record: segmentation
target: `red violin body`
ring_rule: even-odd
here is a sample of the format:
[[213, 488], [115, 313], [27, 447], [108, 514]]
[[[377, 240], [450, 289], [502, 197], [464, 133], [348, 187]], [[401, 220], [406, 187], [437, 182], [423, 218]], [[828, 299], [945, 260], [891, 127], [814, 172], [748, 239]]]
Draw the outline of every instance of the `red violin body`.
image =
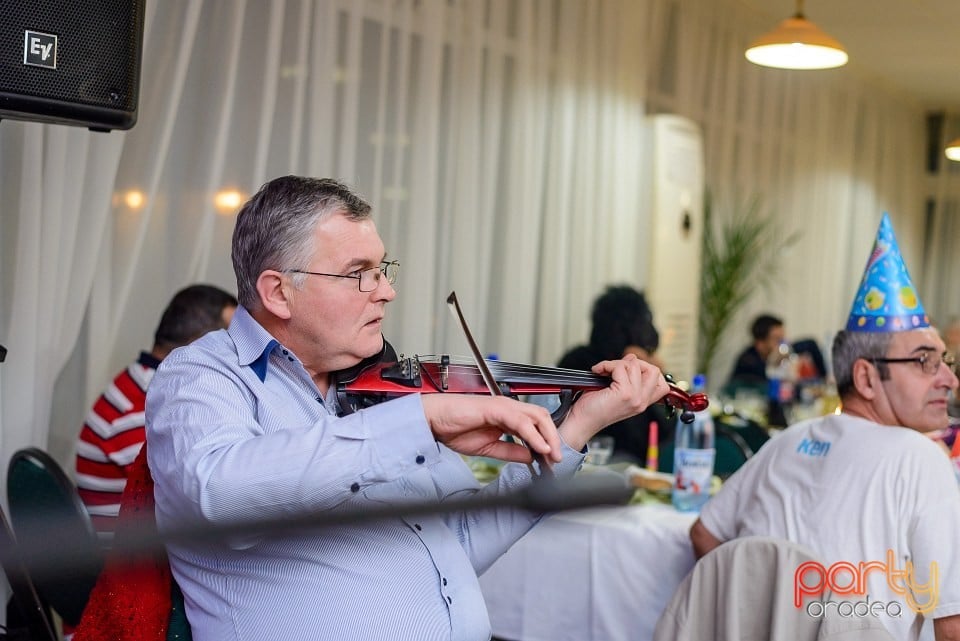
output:
[[[337, 386], [341, 409], [346, 414], [370, 405], [411, 393], [436, 393], [491, 394], [480, 369], [470, 361], [452, 361], [450, 356], [401, 358], [396, 361], [385, 359], [381, 356], [337, 377]], [[486, 359], [486, 364], [502, 393], [515, 398], [527, 395], [558, 395], [561, 406], [552, 414], [557, 425], [562, 421], [570, 407], [580, 393], [609, 386], [612, 379], [584, 371], [519, 364]], [[659, 401], [669, 408], [682, 411], [681, 420], [692, 419], [692, 413], [707, 408], [708, 400], [705, 394], [690, 394], [669, 382], [670, 392]]]

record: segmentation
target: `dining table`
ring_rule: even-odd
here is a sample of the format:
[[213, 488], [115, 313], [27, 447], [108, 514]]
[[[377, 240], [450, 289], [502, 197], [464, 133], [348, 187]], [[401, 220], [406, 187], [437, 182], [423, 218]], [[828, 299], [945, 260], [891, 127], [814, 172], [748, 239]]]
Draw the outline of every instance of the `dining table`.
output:
[[688, 533], [698, 514], [678, 511], [671, 505], [656, 501], [638, 504], [590, 508], [547, 515], [479, 577], [495, 638], [512, 641], [645, 641], [651, 640], [657, 621], [676, 589], [696, 563]]

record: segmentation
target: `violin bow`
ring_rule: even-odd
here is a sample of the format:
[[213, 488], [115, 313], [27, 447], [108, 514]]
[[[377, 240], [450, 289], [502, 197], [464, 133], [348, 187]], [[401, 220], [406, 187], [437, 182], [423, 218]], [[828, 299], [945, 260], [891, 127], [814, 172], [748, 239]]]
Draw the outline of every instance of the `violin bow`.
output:
[[[460, 327], [467, 341], [474, 360], [483, 379], [492, 396], [503, 396], [504, 392], [497, 383], [479, 349], [466, 322], [454, 290], [447, 298], [447, 305]], [[552, 478], [553, 474], [545, 459], [538, 453], [531, 449], [532, 458], [538, 463], [540, 471], [539, 478]], [[528, 467], [534, 479], [538, 477], [532, 465], [528, 463]]]

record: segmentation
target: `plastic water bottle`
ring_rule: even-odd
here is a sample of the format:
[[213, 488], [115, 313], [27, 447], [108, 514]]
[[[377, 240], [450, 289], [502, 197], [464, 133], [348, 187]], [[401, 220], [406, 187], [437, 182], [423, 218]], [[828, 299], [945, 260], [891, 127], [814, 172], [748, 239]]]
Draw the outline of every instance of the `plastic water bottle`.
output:
[[[694, 420], [688, 424], [678, 420], [675, 438], [674, 461], [674, 470], [675, 480], [672, 492], [672, 503], [677, 510], [686, 512], [698, 511], [709, 498], [715, 459], [715, 436], [713, 420], [708, 410], [694, 413]], [[701, 392], [705, 390], [705, 377], [701, 373], [693, 378], [692, 392]]]
[[798, 377], [799, 365], [799, 358], [786, 341], [782, 341], [776, 350], [772, 352], [768, 358], [766, 366], [766, 374], [769, 382], [768, 389], [768, 396], [784, 405], [791, 403], [795, 396], [795, 385]]
[[795, 393], [799, 363], [798, 357], [786, 341], [782, 341], [777, 349], [772, 352], [768, 358], [766, 368], [766, 373], [768, 380], [768, 397], [767, 420], [769, 425], [774, 426], [785, 427], [789, 422], [787, 415], [795, 399]]

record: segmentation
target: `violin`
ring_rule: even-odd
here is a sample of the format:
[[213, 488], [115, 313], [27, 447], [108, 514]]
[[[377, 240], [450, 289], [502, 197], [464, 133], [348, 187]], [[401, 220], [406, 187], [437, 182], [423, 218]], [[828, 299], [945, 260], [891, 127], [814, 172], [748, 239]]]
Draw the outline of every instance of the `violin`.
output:
[[[454, 359], [448, 355], [432, 356], [396, 357], [393, 348], [385, 341], [381, 353], [367, 359], [354, 368], [337, 373], [334, 377], [342, 414], [348, 414], [378, 403], [411, 393], [430, 393], [491, 394], [478, 364], [466, 359]], [[584, 392], [608, 387], [613, 379], [585, 371], [514, 363], [483, 359], [503, 395], [515, 398], [528, 395], [558, 395], [561, 406], [551, 414], [555, 424], [560, 425], [578, 396]], [[669, 391], [660, 401], [671, 413], [679, 411], [681, 420], [688, 423], [693, 420], [693, 413], [707, 409], [708, 399], [704, 393], [688, 393], [677, 386], [668, 378]]]

